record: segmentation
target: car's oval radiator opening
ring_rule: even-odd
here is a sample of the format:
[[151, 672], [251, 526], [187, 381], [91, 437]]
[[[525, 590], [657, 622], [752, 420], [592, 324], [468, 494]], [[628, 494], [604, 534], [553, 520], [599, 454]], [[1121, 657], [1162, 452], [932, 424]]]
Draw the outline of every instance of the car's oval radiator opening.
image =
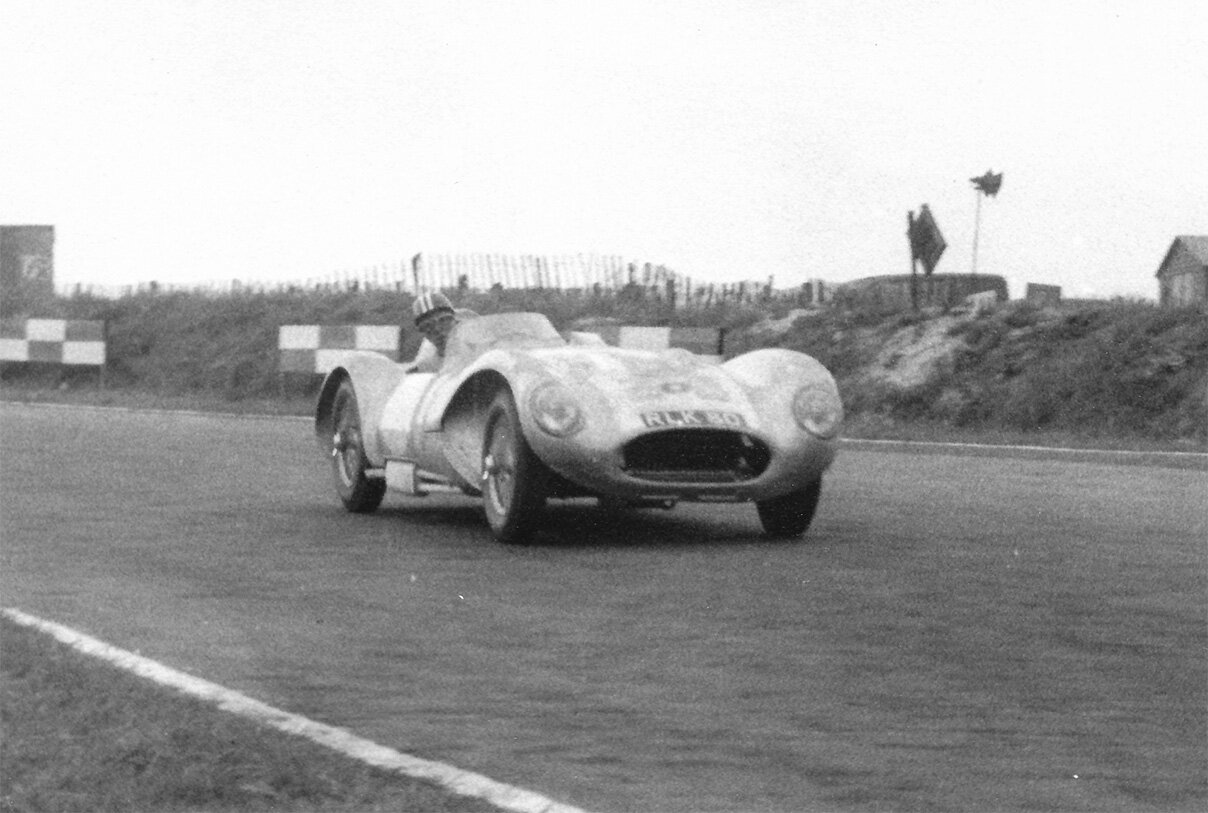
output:
[[740, 482], [756, 478], [765, 471], [770, 461], [770, 451], [765, 443], [745, 433], [731, 430], [704, 428], [682, 428], [652, 432], [634, 439], [623, 447], [623, 468], [631, 477], [660, 482]]

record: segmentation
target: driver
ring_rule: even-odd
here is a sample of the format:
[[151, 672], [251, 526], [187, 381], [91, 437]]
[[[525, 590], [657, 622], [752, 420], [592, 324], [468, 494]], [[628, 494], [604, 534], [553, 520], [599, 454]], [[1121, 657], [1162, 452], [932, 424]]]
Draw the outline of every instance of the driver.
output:
[[476, 316], [475, 312], [468, 310], [455, 310], [451, 302], [444, 294], [437, 292], [418, 296], [413, 303], [412, 308], [416, 327], [424, 337], [415, 359], [407, 368], [407, 372], [437, 372], [443, 361], [449, 336], [456, 324], [464, 319]]

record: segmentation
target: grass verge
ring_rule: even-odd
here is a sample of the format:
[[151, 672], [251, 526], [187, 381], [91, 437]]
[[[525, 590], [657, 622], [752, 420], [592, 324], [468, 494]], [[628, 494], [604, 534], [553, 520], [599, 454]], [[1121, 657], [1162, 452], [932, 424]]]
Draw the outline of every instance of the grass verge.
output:
[[0, 811], [402, 811], [493, 811], [497, 809], [481, 800], [454, 795], [435, 785], [374, 768], [306, 740], [267, 729], [83, 655], [37, 631], [0, 618]]

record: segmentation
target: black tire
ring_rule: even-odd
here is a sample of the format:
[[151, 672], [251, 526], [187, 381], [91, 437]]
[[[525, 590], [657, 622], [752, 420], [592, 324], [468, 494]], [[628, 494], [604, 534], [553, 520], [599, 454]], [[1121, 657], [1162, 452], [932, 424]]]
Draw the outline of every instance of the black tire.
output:
[[821, 477], [806, 486], [777, 498], [763, 501], [757, 501], [756, 506], [765, 533], [771, 537], [782, 538], [800, 537], [807, 529], [815, 515], [821, 492]]
[[337, 493], [348, 512], [369, 513], [377, 509], [383, 500], [386, 489], [385, 479], [369, 479], [365, 473], [368, 466], [364, 450], [361, 423], [356, 395], [350, 381], [346, 379], [340, 383], [333, 400], [332, 413], [333, 436], [331, 453], [333, 477]]
[[548, 493], [548, 471], [532, 451], [524, 437], [516, 406], [510, 392], [504, 390], [497, 395], [488, 413], [483, 439], [482, 456], [482, 490], [486, 518], [493, 534], [498, 541], [510, 544], [526, 542], [539, 524]]

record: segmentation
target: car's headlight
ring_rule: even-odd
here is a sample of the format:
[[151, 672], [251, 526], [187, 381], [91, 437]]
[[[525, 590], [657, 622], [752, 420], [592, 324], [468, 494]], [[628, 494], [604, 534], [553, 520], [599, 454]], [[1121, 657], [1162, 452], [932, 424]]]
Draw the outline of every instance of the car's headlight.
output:
[[548, 434], [560, 438], [572, 436], [581, 430], [584, 424], [583, 412], [571, 393], [561, 384], [552, 381], [541, 384], [530, 394], [529, 403], [531, 414], [539, 427]]
[[795, 421], [802, 429], [822, 438], [832, 438], [838, 431], [843, 419], [843, 407], [836, 391], [831, 387], [816, 385], [808, 385], [798, 390], [792, 401], [792, 410]]

